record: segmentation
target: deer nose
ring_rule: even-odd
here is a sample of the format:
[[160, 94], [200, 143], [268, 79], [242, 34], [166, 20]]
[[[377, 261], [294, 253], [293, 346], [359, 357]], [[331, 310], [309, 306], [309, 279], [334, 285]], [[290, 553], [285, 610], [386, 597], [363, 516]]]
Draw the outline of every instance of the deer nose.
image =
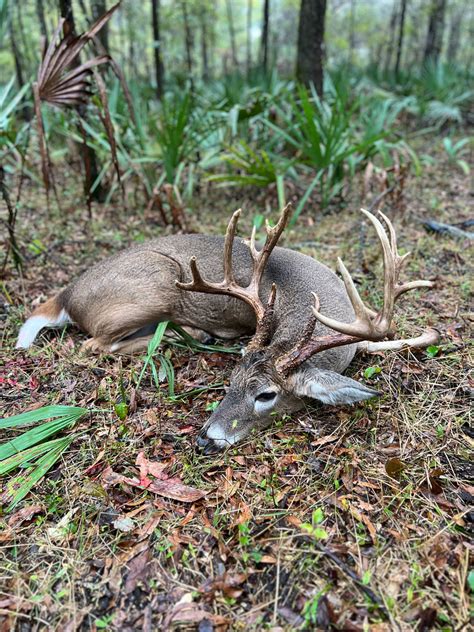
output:
[[208, 455], [213, 454], [219, 452], [219, 447], [213, 439], [207, 437], [205, 433], [202, 433], [197, 436], [196, 443], [199, 449], [204, 455]]

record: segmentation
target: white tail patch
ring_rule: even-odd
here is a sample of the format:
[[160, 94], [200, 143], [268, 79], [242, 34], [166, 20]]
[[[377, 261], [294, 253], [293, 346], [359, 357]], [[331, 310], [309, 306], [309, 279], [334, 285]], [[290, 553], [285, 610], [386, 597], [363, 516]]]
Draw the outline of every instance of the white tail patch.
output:
[[31, 316], [22, 326], [19, 333], [15, 348], [27, 348], [31, 346], [40, 330], [47, 327], [50, 328], [60, 327], [68, 323], [72, 322], [66, 310], [62, 309], [57, 316], [49, 316], [40, 314]]

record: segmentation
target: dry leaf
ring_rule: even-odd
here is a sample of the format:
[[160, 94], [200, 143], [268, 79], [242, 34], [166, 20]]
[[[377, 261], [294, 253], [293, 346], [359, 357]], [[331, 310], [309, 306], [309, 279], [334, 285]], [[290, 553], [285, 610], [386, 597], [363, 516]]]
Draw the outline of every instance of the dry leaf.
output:
[[405, 468], [405, 464], [401, 460], [397, 458], [392, 458], [387, 461], [385, 465], [385, 469], [388, 475], [392, 478], [399, 480], [401, 473]]
[[33, 505], [29, 505], [24, 507], [15, 513], [9, 518], [8, 522], [8, 526], [13, 529], [19, 527], [23, 522], [31, 519], [35, 515], [43, 511], [44, 509], [43, 505], [39, 504], [35, 504]]
[[144, 453], [142, 450], [137, 456], [135, 463], [139, 466], [140, 470], [140, 480], [147, 478], [149, 474], [158, 479], [164, 479], [168, 477], [163, 474], [164, 471], [169, 464], [161, 462], [155, 461], [151, 461], [146, 458]]

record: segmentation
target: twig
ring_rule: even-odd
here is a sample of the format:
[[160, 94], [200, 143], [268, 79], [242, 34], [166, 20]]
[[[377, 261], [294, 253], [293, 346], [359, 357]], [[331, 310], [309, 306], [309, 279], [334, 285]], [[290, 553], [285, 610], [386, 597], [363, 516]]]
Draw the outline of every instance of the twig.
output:
[[374, 198], [367, 210], [371, 212], [376, 208], [382, 199], [383, 199], [392, 192], [393, 192], [395, 188], [398, 183], [398, 179], [392, 186], [386, 189]]
[[359, 576], [344, 562], [332, 551], [309, 536], [303, 535], [298, 536], [305, 541], [315, 545], [318, 550], [324, 555], [333, 561], [357, 586], [377, 607], [383, 616], [390, 620], [390, 616], [381, 597], [375, 593], [375, 591], [365, 584]]
[[17, 242], [15, 232], [16, 215], [17, 213], [16, 208], [13, 207], [5, 181], [5, 175], [4, 168], [0, 165], [0, 190], [8, 210], [8, 219], [6, 222], [8, 234], [8, 243], [2, 268], [2, 272], [4, 272], [10, 251], [11, 251], [15, 267], [20, 272], [22, 268], [22, 260], [19, 248]]
[[332, 560], [360, 589], [372, 601], [387, 618], [389, 618], [389, 614], [382, 600], [370, 587], [363, 583], [362, 579], [344, 562], [332, 551], [326, 547], [318, 543], [318, 547], [321, 552]]
[[276, 625], [278, 614], [278, 606], [280, 586], [280, 564], [281, 560], [280, 556], [281, 548], [279, 547], [277, 559], [276, 572], [275, 595], [274, 603], [273, 620], [273, 624]]

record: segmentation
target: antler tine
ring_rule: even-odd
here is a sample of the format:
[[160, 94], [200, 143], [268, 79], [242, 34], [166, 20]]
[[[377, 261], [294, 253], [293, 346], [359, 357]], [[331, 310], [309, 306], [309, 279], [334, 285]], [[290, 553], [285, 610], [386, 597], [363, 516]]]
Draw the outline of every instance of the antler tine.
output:
[[413, 289], [433, 287], [434, 283], [426, 280], [418, 280], [398, 285], [399, 275], [407, 259], [412, 253], [408, 252], [403, 255], [398, 254], [396, 233], [392, 224], [388, 217], [379, 210], [378, 212], [385, 222], [389, 231], [391, 243], [391, 248], [395, 262], [395, 283], [397, 284], [394, 289], [394, 301], [402, 294]]
[[224, 248], [224, 280], [229, 285], [234, 284], [235, 282], [232, 265], [232, 250], [237, 226], [241, 213], [242, 208], [240, 208], [234, 212], [228, 224], [225, 237]]
[[254, 227], [249, 241], [246, 242], [249, 248], [254, 264], [254, 270], [251, 281], [249, 285], [253, 289], [258, 289], [267, 261], [287, 224], [292, 210], [292, 204], [288, 203], [282, 210], [278, 222], [273, 228], [266, 219], [265, 224], [267, 237], [264, 245], [261, 250], [257, 250], [255, 243], [256, 232], [256, 228]]
[[342, 276], [346, 290], [354, 310], [356, 318], [352, 323], [344, 323], [324, 315], [319, 310], [319, 299], [315, 293], [312, 293], [315, 298], [315, 304], [312, 308], [313, 314], [318, 321], [330, 328], [342, 333], [359, 337], [365, 336], [367, 331], [372, 331], [373, 327], [369, 310], [364, 304], [361, 299], [357, 289], [347, 269], [342, 260], [338, 257], [338, 268]]

